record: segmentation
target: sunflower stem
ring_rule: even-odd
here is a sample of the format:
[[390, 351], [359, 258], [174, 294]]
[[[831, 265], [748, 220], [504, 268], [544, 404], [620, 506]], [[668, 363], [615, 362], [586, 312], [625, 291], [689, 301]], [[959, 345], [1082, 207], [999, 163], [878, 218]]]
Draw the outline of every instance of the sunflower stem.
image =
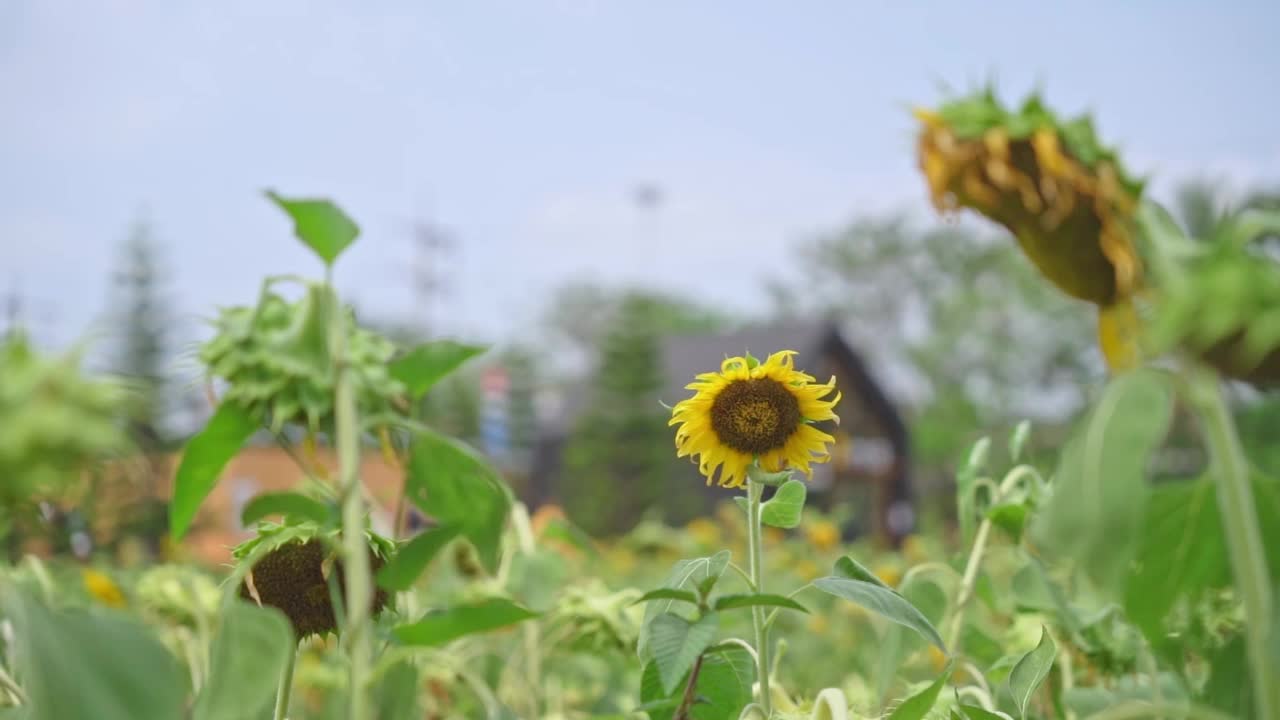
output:
[[287, 720], [297, 654], [297, 648], [295, 647], [288, 653], [285, 665], [281, 672], [273, 715], [273, 720]]
[[[762, 563], [762, 497], [764, 486], [748, 477], [747, 485], [748, 505], [748, 543], [750, 574], [754, 590], [758, 593], [764, 592]], [[757, 605], [752, 608], [753, 621], [757, 654], [757, 672], [760, 694], [759, 701], [766, 719], [772, 715], [772, 700], [769, 683], [770, 664], [770, 649], [768, 639], [768, 627], [765, 621], [764, 608]]]
[[336, 374], [335, 404], [337, 449], [339, 460], [342, 507], [342, 550], [345, 581], [345, 607], [346, 621], [343, 627], [344, 639], [350, 662], [349, 678], [350, 684], [349, 720], [369, 720], [367, 687], [371, 658], [369, 618], [373, 593], [368, 546], [365, 535], [365, 510], [359, 477], [360, 435], [355, 388], [345, 345], [346, 329], [341, 307], [330, 282], [329, 313], [330, 347]]
[[1248, 629], [1245, 634], [1256, 711], [1259, 718], [1280, 718], [1280, 685], [1274, 681], [1280, 674], [1280, 668], [1267, 647], [1273, 631], [1272, 595], [1265, 548], [1261, 536], [1248, 465], [1230, 412], [1224, 400], [1217, 374], [1207, 369], [1192, 370], [1187, 389], [1188, 400], [1198, 412], [1214, 472], [1221, 517], [1237, 592], [1242, 600]]

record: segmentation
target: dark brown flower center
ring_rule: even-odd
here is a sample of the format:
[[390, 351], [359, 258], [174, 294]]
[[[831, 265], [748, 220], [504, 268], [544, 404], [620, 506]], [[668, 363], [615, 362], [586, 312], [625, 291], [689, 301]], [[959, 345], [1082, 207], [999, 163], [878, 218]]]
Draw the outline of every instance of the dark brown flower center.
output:
[[758, 455], [783, 447], [802, 422], [798, 399], [781, 383], [771, 379], [734, 380], [716, 396], [711, 408], [711, 426], [721, 442], [737, 451]]

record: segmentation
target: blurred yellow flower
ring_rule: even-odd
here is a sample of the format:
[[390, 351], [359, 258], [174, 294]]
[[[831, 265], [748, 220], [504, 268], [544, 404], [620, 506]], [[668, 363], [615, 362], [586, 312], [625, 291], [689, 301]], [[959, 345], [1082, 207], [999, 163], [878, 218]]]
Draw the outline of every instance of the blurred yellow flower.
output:
[[822, 573], [821, 569], [812, 561], [807, 559], [801, 559], [794, 565], [796, 574], [802, 579], [806, 581], [811, 581], [819, 577]]
[[697, 517], [687, 523], [684, 530], [699, 544], [705, 546], [717, 545], [723, 541], [723, 535], [720, 526], [713, 521], [703, 517]]
[[887, 565], [880, 565], [874, 571], [877, 577], [888, 586], [896, 588], [898, 583], [901, 579], [901, 573], [896, 567]]
[[121, 608], [126, 604], [124, 596], [117, 584], [106, 574], [95, 569], [85, 568], [82, 572], [82, 582], [89, 595], [99, 602], [110, 607]]
[[839, 545], [841, 538], [839, 528], [833, 523], [827, 520], [819, 520], [807, 526], [805, 530], [808, 542], [817, 549], [823, 551], [831, 550]]
[[782, 543], [786, 538], [786, 533], [781, 529], [766, 525], [763, 529], [763, 537], [766, 543], [770, 545], [777, 545]]
[[[793, 367], [795, 351], [785, 350], [770, 355], [762, 364], [745, 357], [726, 358], [718, 372], [702, 373], [685, 388], [695, 391], [695, 395], [675, 405], [669, 425], [679, 425], [675, 439], [678, 457], [698, 456], [698, 466], [710, 485], [717, 477], [720, 487], [733, 488], [745, 485], [747, 468], [757, 460], [766, 471], [777, 472], [787, 467], [811, 474], [810, 464], [829, 461], [827, 446], [835, 439], [810, 423], [839, 419], [833, 410], [840, 398], [833, 378], [825, 385]], [[834, 399], [823, 400], [834, 392]]]
[[937, 646], [930, 644], [927, 650], [930, 664], [935, 672], [941, 672], [946, 666], [949, 660], [948, 656], [940, 650]]
[[826, 615], [822, 613], [815, 613], [809, 615], [807, 622], [807, 627], [809, 631], [818, 634], [825, 634], [829, 628], [829, 622]]
[[902, 552], [909, 564], [914, 565], [924, 562], [928, 559], [927, 551], [925, 547], [925, 543], [919, 535], [913, 533], [905, 537], [902, 543]]

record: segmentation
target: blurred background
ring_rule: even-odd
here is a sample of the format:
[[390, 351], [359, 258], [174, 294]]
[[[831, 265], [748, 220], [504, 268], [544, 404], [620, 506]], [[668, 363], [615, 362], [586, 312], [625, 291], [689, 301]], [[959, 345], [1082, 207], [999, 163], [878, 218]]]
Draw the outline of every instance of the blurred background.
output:
[[[937, 218], [915, 165], [912, 108], [993, 81], [1009, 99], [1043, 86], [1054, 108], [1095, 114], [1101, 133], [1193, 233], [1246, 206], [1280, 200], [1279, 49], [1280, 4], [1261, 2], [1079, 2], [1055, 8], [1015, 2], [932, 4], [823, 3], [785, 11], [765, 3], [492, 3], [188, 2], [7, 0], [0, 4], [0, 333], [21, 327], [45, 351], [83, 346], [93, 370], [127, 375], [146, 390], [130, 428], [148, 463], [128, 463], [121, 478], [68, 509], [49, 509], [65, 538], [27, 538], [40, 549], [99, 547], [148, 555], [161, 552], [173, 454], [211, 411], [193, 355], [217, 306], [255, 303], [263, 275], [320, 271], [262, 191], [331, 197], [362, 225], [363, 238], [340, 264], [336, 282], [365, 322], [407, 342], [448, 337], [493, 348], [428, 397], [432, 422], [482, 448], [532, 506], [559, 505], [592, 534], [618, 534], [647, 517], [683, 524], [721, 496], [702, 492], [695, 468], [673, 459], [667, 410], [696, 372], [714, 369], [725, 355], [798, 349], [802, 366], [822, 379], [835, 374], [845, 392], [835, 461], [818, 472], [811, 489], [846, 537], [872, 537], [892, 545], [924, 524], [944, 525], [954, 461], [977, 436], [1033, 418], [1047, 446], [1081, 406], [1087, 381], [1102, 375], [1092, 314], [1038, 281], [1012, 241], [990, 225]], [[260, 490], [292, 485], [298, 471], [267, 447], [248, 449], [229, 470], [190, 541], [212, 563], [243, 535], [238, 509]], [[1245, 398], [1241, 430], [1260, 444], [1280, 415], [1273, 400]], [[365, 478], [392, 489], [399, 480], [372, 458]], [[1252, 456], [1280, 468], [1266, 446]]]

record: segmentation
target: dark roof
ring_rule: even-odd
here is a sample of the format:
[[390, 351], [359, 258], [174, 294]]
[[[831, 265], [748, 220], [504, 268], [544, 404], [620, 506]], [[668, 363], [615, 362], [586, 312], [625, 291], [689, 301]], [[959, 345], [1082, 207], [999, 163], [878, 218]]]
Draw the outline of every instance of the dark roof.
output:
[[720, 361], [727, 357], [741, 356], [748, 352], [762, 360], [769, 354], [781, 350], [797, 350], [796, 366], [800, 368], [811, 366], [821, 353], [831, 331], [828, 325], [817, 323], [790, 323], [782, 325], [746, 328], [729, 333], [714, 335], [679, 335], [666, 337], [662, 351], [666, 380], [661, 399], [670, 406], [692, 394], [685, 386], [694, 381], [697, 374], [718, 370]]

